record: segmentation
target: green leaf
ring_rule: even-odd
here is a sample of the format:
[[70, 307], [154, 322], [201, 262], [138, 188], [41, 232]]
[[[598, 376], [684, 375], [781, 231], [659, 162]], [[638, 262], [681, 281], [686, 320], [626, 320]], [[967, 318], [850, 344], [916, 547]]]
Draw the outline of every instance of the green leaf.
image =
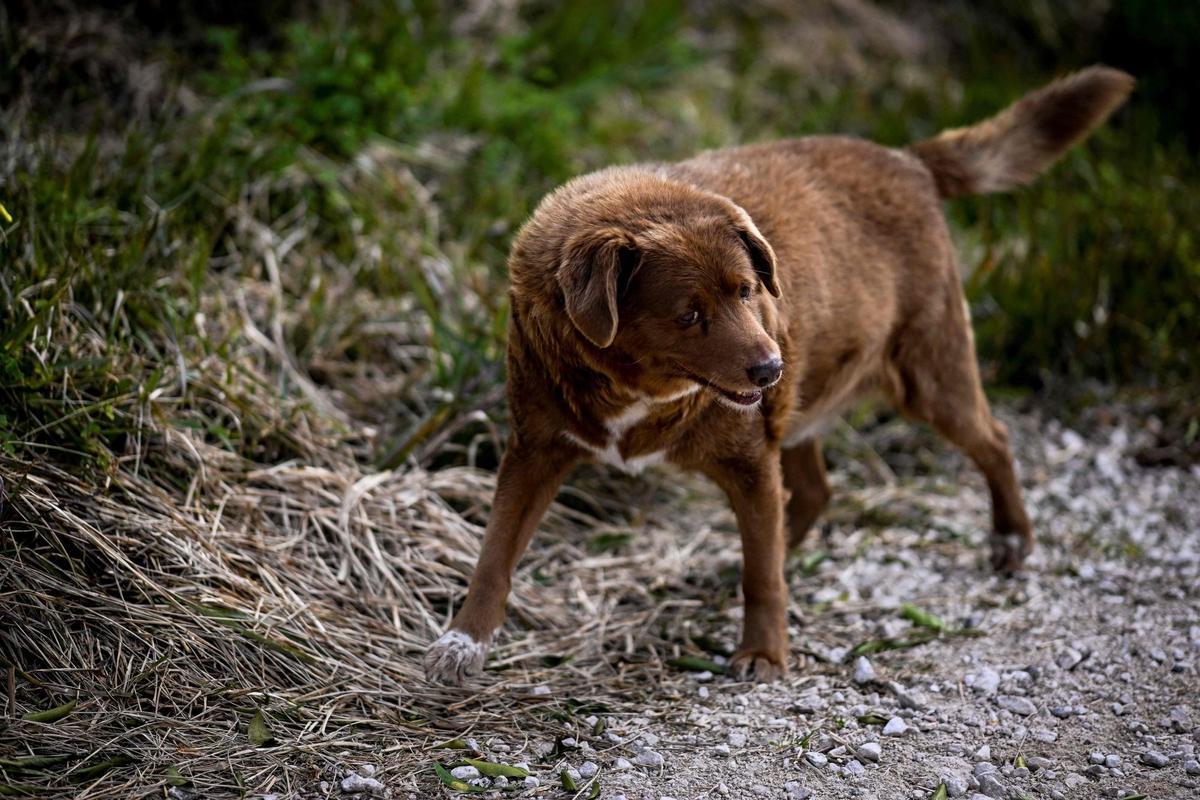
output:
[[889, 718], [876, 713], [871, 712], [857, 716], [857, 721], [862, 725], [884, 725], [888, 722]]
[[69, 715], [75, 708], [77, 704], [77, 698], [57, 707], [47, 710], [27, 713], [21, 718], [25, 720], [44, 723], [53, 723], [58, 721]]
[[904, 603], [901, 607], [901, 616], [910, 621], [916, 626], [939, 632], [944, 631], [947, 627], [946, 623], [939, 617], [934, 614], [909, 603]]
[[947, 800], [948, 796], [948, 791], [946, 785], [941, 782], [929, 800]]
[[600, 795], [601, 787], [598, 779], [593, 779], [591, 790], [587, 796], [587, 800], [596, 800]]
[[269, 726], [261, 709], [257, 709], [249, 722], [247, 734], [251, 744], [256, 747], [260, 747], [267, 746], [275, 742], [274, 734]]
[[465, 741], [461, 738], [456, 738], [437, 744], [431, 746], [431, 748], [449, 749], [460, 750], [465, 750], [469, 749]]
[[183, 776], [178, 768], [172, 765], [167, 767], [165, 771], [165, 779], [168, 784], [172, 786], [179, 787], [187, 786], [191, 783], [190, 779]]
[[120, 754], [78, 769], [71, 773], [71, 777], [76, 780], [88, 780], [102, 776], [112, 770], [119, 767], [134, 763], [136, 759], [127, 754]]
[[529, 772], [518, 767], [470, 758], [464, 758], [463, 762], [478, 769], [481, 774], [490, 777], [504, 776], [507, 777], [518, 777], [522, 778], [528, 776]]
[[59, 765], [69, 761], [71, 756], [64, 755], [60, 756], [32, 756], [16, 758], [0, 758], [0, 768], [14, 772], [39, 770]]
[[633, 538], [633, 534], [626, 532], [615, 533], [613, 532], [598, 533], [589, 540], [587, 546], [589, 551], [593, 553], [599, 553], [612, 552], [621, 549], [630, 543]]
[[567, 769], [563, 769], [560, 774], [561, 783], [564, 790], [574, 792], [578, 790], [578, 786]]
[[829, 553], [822, 550], [818, 550], [805, 555], [799, 566], [801, 573], [805, 575], [811, 575], [815, 573], [820, 564], [829, 558]]
[[678, 669], [686, 671], [698, 672], [709, 671], [715, 674], [725, 674], [727, 671], [727, 667], [705, 658], [694, 656], [686, 655], [668, 660], [667, 664]]
[[472, 786], [466, 782], [453, 777], [440, 763], [434, 762], [433, 766], [436, 774], [441, 782], [448, 787], [457, 791], [469, 793], [480, 793], [486, 791], [484, 788]]

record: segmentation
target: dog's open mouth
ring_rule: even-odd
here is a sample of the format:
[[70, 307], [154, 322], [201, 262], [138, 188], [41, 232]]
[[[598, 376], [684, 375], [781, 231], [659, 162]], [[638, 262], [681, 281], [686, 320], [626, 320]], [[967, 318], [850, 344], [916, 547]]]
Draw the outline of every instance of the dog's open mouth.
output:
[[758, 390], [747, 392], [735, 392], [729, 391], [713, 386], [712, 388], [722, 396], [735, 403], [741, 405], [749, 406], [759, 402], [762, 397], [762, 392]]

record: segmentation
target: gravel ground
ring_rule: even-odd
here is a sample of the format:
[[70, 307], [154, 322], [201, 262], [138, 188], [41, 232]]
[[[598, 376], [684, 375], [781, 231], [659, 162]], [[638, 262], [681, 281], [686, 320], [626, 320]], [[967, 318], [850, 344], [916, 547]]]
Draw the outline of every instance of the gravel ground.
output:
[[[1200, 649], [1200, 468], [1143, 469], [1131, 456], [1155, 425], [1112, 410], [1091, 415], [1074, 431], [1036, 413], [1001, 413], [1010, 427], [1040, 545], [1023, 573], [1007, 580], [986, 570], [987, 497], [981, 480], [968, 464], [927, 435], [896, 422], [862, 438], [843, 432], [843, 443], [876, 455], [840, 458], [834, 470], [835, 501], [809, 553], [827, 552], [826, 560], [798, 561], [793, 575], [793, 651], [802, 662], [783, 683], [754, 686], [701, 671], [690, 676], [677, 701], [655, 706], [642, 716], [589, 719], [565, 728], [554, 757], [555, 742], [507, 743], [476, 733], [483, 757], [507, 763], [534, 761], [537, 786], [502, 796], [589, 797], [593, 778], [602, 787], [596, 797], [632, 800], [715, 798], [930, 798], [943, 783], [949, 798], [1200, 798], [1198, 671]], [[905, 602], [936, 615], [952, 633], [918, 646], [854, 658], [847, 647], [860, 641], [917, 637], [925, 630], [902, 614]], [[402, 782], [376, 787], [376, 794], [421, 799], [430, 795]], [[578, 772], [578, 792], [564, 792], [558, 776], [563, 768]], [[732, 642], [739, 621], [731, 616], [721, 635]]]

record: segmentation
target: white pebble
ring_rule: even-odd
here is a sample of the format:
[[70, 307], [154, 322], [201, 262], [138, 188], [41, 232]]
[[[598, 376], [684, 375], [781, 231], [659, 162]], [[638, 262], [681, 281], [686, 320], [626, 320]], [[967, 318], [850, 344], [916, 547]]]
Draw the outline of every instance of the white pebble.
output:
[[858, 747], [855, 752], [856, 756], [860, 759], [877, 763], [879, 762], [881, 754], [881, 745], [876, 742], [866, 742]]
[[852, 680], [857, 684], [864, 684], [875, 680], [876, 674], [873, 665], [865, 656], [861, 656], [856, 659], [852, 677]]
[[589, 779], [595, 776], [599, 770], [598, 765], [591, 761], [585, 761], [579, 768], [579, 773], [582, 778]]
[[457, 779], [466, 781], [471, 779], [480, 777], [481, 774], [475, 766], [465, 765], [453, 768], [450, 772], [452, 776]]
[[882, 731], [882, 735], [887, 736], [902, 736], [909, 728], [902, 718], [898, 717], [892, 717], [886, 724]]
[[663, 766], [665, 761], [662, 755], [650, 749], [643, 749], [635, 756], [634, 763], [640, 766], [655, 768], [659, 768]]

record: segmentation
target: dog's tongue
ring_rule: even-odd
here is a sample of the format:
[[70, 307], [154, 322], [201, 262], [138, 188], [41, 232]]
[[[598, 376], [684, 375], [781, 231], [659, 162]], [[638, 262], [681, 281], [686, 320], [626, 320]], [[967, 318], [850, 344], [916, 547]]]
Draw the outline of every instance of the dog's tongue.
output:
[[758, 402], [761, 398], [761, 392], [757, 390], [749, 393], [740, 393], [730, 392], [726, 393], [729, 398], [738, 403], [744, 405], [751, 405]]

